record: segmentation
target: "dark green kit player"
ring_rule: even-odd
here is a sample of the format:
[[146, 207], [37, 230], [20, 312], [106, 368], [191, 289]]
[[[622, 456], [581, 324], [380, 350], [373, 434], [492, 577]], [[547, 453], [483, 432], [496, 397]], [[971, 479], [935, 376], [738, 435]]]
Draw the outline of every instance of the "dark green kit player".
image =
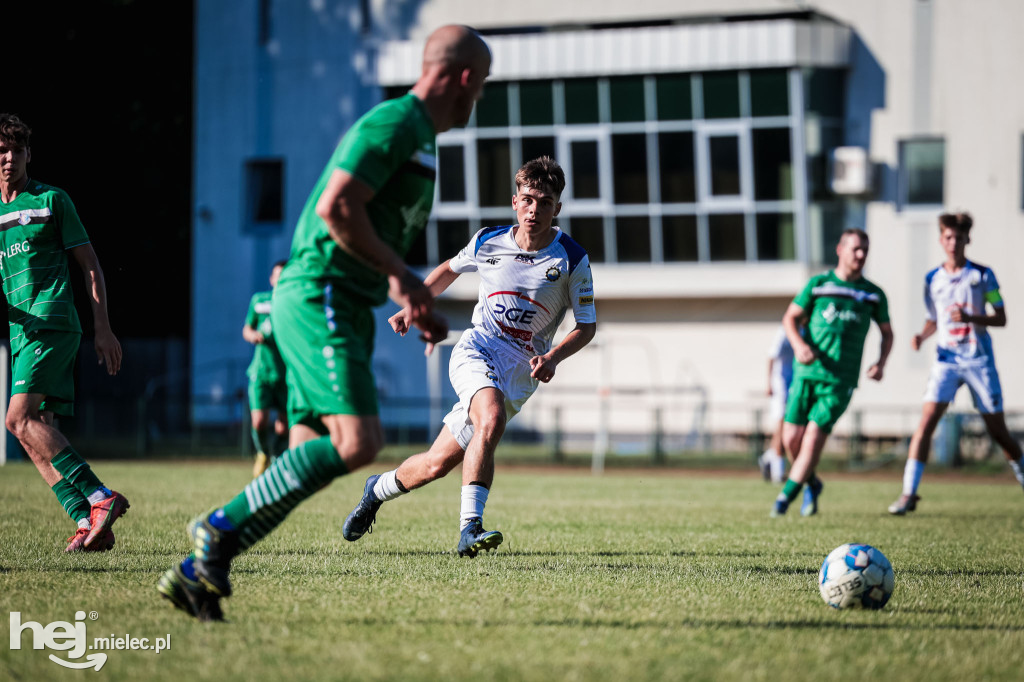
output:
[[[879, 360], [866, 371], [869, 379], [880, 381], [893, 341], [886, 296], [880, 288], [862, 276], [869, 248], [868, 236], [863, 230], [852, 228], [844, 231], [837, 246], [838, 264], [834, 270], [813, 277], [790, 305], [783, 319], [783, 325], [794, 352], [794, 377], [788, 398], [783, 430], [783, 440], [794, 461], [790, 475], [772, 510], [772, 516], [782, 516], [807, 482], [801, 514], [807, 516], [817, 513], [818, 500], [824, 485], [814, 473], [828, 435], [848, 405], [858, 382], [865, 339], [872, 321], [878, 324], [882, 337]], [[799, 328], [806, 324], [806, 332], [802, 337]]]
[[73, 302], [68, 259], [69, 251], [84, 273], [95, 324], [95, 351], [111, 376], [119, 372], [122, 350], [108, 322], [105, 283], [98, 259], [71, 200], [64, 191], [28, 177], [27, 164], [31, 160], [30, 129], [16, 116], [0, 113], [0, 272], [8, 307], [12, 358], [11, 395], [5, 425], [18, 440], [78, 528], [64, 551], [102, 551], [112, 549], [115, 540], [110, 527], [130, 506], [124, 496], [105, 487], [57, 428], [53, 426], [54, 415], [72, 416], [74, 395], [73, 371], [83, 331]]
[[274, 291], [271, 314], [275, 339], [287, 369], [290, 446], [266, 471], [226, 504], [193, 520], [189, 527], [194, 553], [161, 576], [158, 590], [176, 606], [202, 620], [221, 620], [220, 598], [232, 594], [229, 572], [232, 559], [271, 532], [301, 502], [334, 479], [371, 462], [384, 443], [371, 364], [374, 333], [373, 309], [390, 297], [403, 307], [429, 343], [446, 337], [448, 324], [433, 312], [432, 293], [402, 260], [406, 251], [426, 225], [434, 195], [436, 133], [467, 123], [490, 69], [490, 52], [481, 37], [469, 27], [451, 25], [435, 30], [426, 41], [421, 76], [408, 95], [377, 105], [348, 131], [328, 163], [305, 206], [296, 229], [291, 254]]
[[[279, 454], [287, 447], [287, 400], [286, 371], [273, 335], [273, 327], [270, 317], [272, 302], [272, 291], [255, 293], [251, 299], [242, 334], [244, 339], [255, 346], [254, 356], [247, 370], [249, 380], [248, 393], [253, 441], [257, 449], [253, 470], [253, 478], [257, 477], [265, 471], [273, 457]], [[270, 278], [271, 287], [275, 287], [286, 261], [279, 261], [273, 265]], [[273, 423], [273, 436], [271, 432], [271, 412], [276, 413]]]

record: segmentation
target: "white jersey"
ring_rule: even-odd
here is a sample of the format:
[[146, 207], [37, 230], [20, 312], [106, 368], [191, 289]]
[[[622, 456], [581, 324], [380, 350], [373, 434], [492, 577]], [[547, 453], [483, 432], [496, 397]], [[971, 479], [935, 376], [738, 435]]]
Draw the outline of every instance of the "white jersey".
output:
[[967, 261], [964, 267], [956, 273], [951, 273], [942, 266], [935, 268], [926, 275], [924, 296], [928, 319], [937, 324], [937, 358], [939, 362], [978, 364], [994, 361], [991, 339], [986, 326], [963, 322], [952, 322], [951, 311], [958, 307], [963, 308], [966, 313], [974, 315], [986, 315], [986, 303], [1002, 308], [1003, 302], [998, 290], [999, 286], [993, 271], [988, 267]]
[[550, 351], [554, 333], [570, 307], [577, 323], [596, 323], [593, 284], [589, 259], [584, 249], [558, 228], [555, 238], [547, 247], [535, 252], [523, 251], [514, 240], [513, 231], [516, 226], [482, 228], [450, 262], [450, 269], [458, 274], [475, 271], [480, 273], [479, 298], [472, 317], [473, 326], [505, 342], [524, 359]]

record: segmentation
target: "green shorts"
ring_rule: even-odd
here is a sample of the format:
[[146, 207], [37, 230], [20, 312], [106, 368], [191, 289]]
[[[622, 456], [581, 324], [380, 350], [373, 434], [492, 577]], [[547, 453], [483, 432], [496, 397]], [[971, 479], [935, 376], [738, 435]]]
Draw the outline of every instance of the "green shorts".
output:
[[73, 416], [75, 391], [74, 370], [81, 339], [81, 333], [44, 330], [33, 334], [31, 339], [12, 356], [12, 369], [11, 394], [43, 394], [45, 398], [38, 409], [63, 416]]
[[801, 426], [813, 421], [823, 432], [830, 433], [834, 426], [846, 409], [853, 395], [854, 387], [843, 383], [835, 383], [811, 379], [795, 378], [790, 389], [784, 421]]
[[284, 415], [288, 408], [287, 398], [288, 394], [286, 382], [283, 377], [269, 380], [263, 376], [250, 377], [248, 388], [249, 410], [275, 410]]
[[372, 370], [372, 358], [375, 330], [374, 316], [371, 307], [354, 303], [332, 286], [302, 281], [287, 281], [278, 284], [274, 289], [271, 319], [278, 348], [287, 368], [288, 416], [290, 425], [302, 424], [322, 430], [321, 417], [328, 415], [376, 416], [379, 411], [375, 380]]

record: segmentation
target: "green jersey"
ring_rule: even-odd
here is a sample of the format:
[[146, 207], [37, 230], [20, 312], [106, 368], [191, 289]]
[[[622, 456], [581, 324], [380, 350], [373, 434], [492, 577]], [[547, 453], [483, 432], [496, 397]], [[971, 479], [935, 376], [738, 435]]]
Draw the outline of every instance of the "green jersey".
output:
[[794, 377], [845, 384], [852, 388], [858, 385], [864, 342], [872, 320], [879, 324], [889, 323], [888, 299], [880, 288], [863, 277], [854, 281], [845, 281], [836, 276], [833, 270], [812, 278], [792, 302], [803, 308], [808, 318], [806, 339], [818, 356], [810, 365], [794, 362]]
[[283, 380], [285, 376], [285, 366], [275, 343], [270, 315], [271, 309], [272, 291], [254, 293], [251, 300], [244, 325], [262, 333], [265, 342], [256, 345], [253, 359], [246, 371], [251, 380], [261, 380], [269, 383], [279, 380]]
[[81, 326], [73, 301], [66, 250], [85, 244], [90, 241], [71, 200], [63, 190], [30, 179], [26, 187], [11, 203], [0, 202], [0, 271], [8, 307], [12, 353], [17, 353], [40, 330], [54, 330], [81, 333]]
[[403, 257], [426, 224], [432, 207], [436, 169], [435, 130], [421, 99], [410, 93], [404, 96], [381, 103], [357, 121], [341, 140], [308, 199], [299, 218], [288, 263], [282, 272], [280, 281], [302, 280], [316, 282], [320, 287], [329, 283], [363, 305], [381, 305], [387, 298], [387, 278], [341, 248], [331, 236], [327, 225], [316, 213], [316, 205], [335, 170], [344, 170], [373, 189], [374, 195], [366, 207], [370, 221], [380, 239]]

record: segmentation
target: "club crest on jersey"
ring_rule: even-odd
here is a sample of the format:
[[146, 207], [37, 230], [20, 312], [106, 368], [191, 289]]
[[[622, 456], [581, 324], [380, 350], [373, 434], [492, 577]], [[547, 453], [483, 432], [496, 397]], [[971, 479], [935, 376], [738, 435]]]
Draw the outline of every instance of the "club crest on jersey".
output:
[[496, 373], [493, 371], [488, 370], [485, 374], [485, 377], [490, 380], [496, 382], [498, 378]]
[[857, 322], [860, 318], [857, 312], [852, 310], [845, 310], [841, 311], [836, 308], [834, 304], [830, 302], [826, 308], [821, 314], [827, 323], [831, 324], [837, 319], [847, 322]]
[[560, 278], [561, 272], [557, 267], [553, 266], [546, 271], [545, 275], [547, 280], [551, 282], [555, 282]]
[[519, 254], [513, 259], [517, 262], [526, 263], [524, 264], [534, 265], [534, 260], [535, 256], [532, 256], [523, 254]]
[[19, 213], [18, 222], [22, 225], [28, 225], [31, 221], [32, 217], [28, 211], [23, 211]]

